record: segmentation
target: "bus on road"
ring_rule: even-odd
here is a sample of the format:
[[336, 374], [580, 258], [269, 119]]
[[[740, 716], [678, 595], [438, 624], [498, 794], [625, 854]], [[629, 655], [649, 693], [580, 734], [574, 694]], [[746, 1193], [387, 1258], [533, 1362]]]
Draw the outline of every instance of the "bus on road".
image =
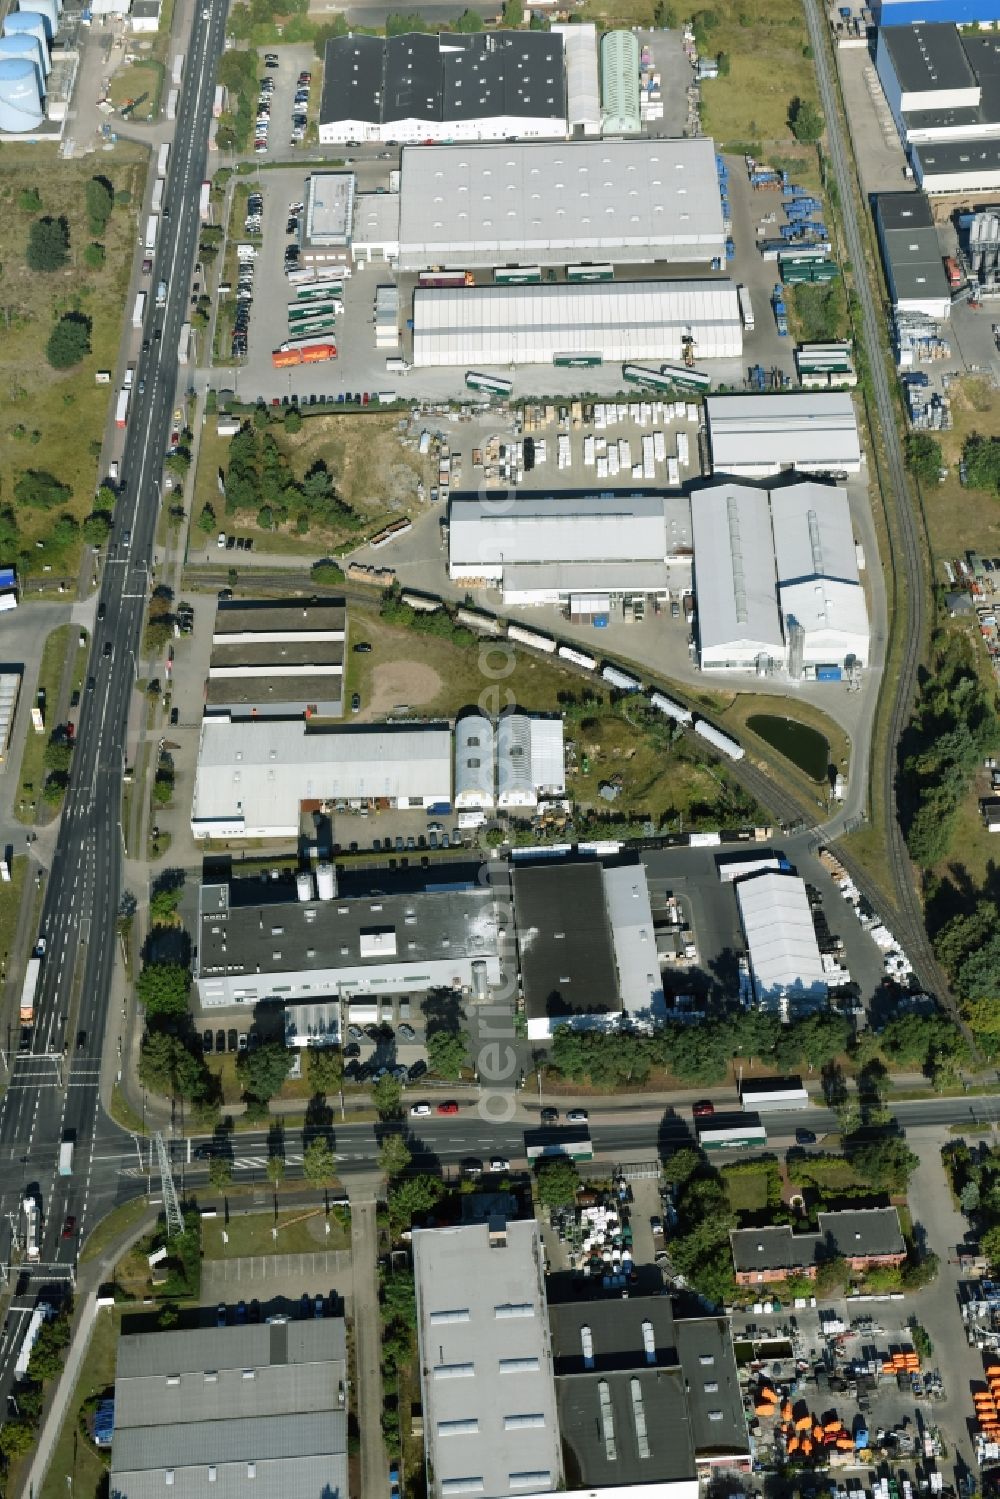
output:
[[575, 1160], [592, 1160], [593, 1148], [588, 1125], [567, 1125], [563, 1126], [548, 1126], [527, 1130], [524, 1135], [527, 1159], [531, 1161], [542, 1158], [566, 1156]]

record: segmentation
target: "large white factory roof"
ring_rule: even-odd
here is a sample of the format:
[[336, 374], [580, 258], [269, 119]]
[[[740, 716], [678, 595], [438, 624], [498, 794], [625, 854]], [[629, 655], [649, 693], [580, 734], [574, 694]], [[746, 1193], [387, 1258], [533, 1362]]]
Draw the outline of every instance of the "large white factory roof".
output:
[[558, 354], [600, 354], [606, 363], [640, 360], [679, 360], [684, 353], [683, 338], [693, 337], [696, 359], [737, 358], [742, 354], [742, 326], [735, 284], [726, 279], [694, 281], [654, 281], [463, 288], [419, 289], [414, 294], [413, 362], [416, 366], [463, 365], [471, 367], [551, 363]]
[[759, 654], [783, 656], [784, 644], [777, 603], [773, 545], [767, 492], [744, 485], [722, 483], [693, 493], [692, 504], [698, 631], [703, 666], [731, 666], [755, 659]]
[[862, 665], [868, 661], [869, 629], [866, 601], [859, 576], [852, 523], [846, 490], [838, 486], [806, 482], [772, 490], [770, 500], [780, 606], [787, 625], [791, 617], [806, 631], [805, 659], [840, 661], [853, 654]]
[[483, 714], [472, 712], [457, 719], [455, 730], [455, 804], [459, 807], [485, 808], [493, 805], [495, 798], [495, 733], [492, 721]]
[[451, 567], [477, 566], [488, 572], [493, 565], [506, 567], [512, 564], [638, 561], [663, 561], [666, 555], [666, 530], [662, 495], [616, 495], [607, 499], [596, 496], [531, 498], [516, 495], [502, 507], [473, 497], [452, 500], [450, 508], [449, 550]]
[[786, 999], [790, 1008], [814, 1006], [826, 999], [827, 988], [805, 885], [800, 877], [787, 873], [765, 872], [736, 883], [736, 893], [758, 1002], [767, 1008], [782, 1008]]
[[709, 397], [705, 404], [714, 473], [763, 478], [789, 468], [818, 472], [858, 472], [861, 464], [861, 450], [856, 416], [851, 396], [843, 391], [749, 396], [738, 395]]
[[573, 259], [612, 260], [619, 263], [661, 260], [707, 262], [723, 253], [725, 239], [713, 141], [709, 139], [657, 139], [407, 146], [402, 153], [399, 269], [422, 270], [438, 265], [461, 267], [502, 265], [520, 260], [560, 264]]
[[192, 810], [192, 828], [212, 836], [215, 826], [239, 824], [246, 836], [287, 836], [298, 831], [301, 802], [334, 799], [419, 799], [429, 795], [451, 800], [451, 735], [447, 726], [436, 724], [345, 728], [329, 731], [311, 731], [303, 720], [259, 720], [238, 722], [209, 717], [202, 722]]

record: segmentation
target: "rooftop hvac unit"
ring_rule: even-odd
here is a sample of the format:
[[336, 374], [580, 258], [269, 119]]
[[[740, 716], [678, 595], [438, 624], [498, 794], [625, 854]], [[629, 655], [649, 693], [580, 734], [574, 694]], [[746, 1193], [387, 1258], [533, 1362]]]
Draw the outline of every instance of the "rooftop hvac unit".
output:
[[44, 85], [45, 67], [48, 61], [43, 47], [36, 37], [27, 33], [0, 36], [0, 60], [21, 59], [29, 61], [35, 66], [38, 75], [41, 92], [45, 92]]
[[37, 129], [44, 121], [38, 72], [34, 63], [28, 59], [9, 58], [0, 60], [0, 133], [21, 133]]
[[3, 36], [30, 35], [37, 39], [41, 51], [43, 73], [47, 76], [50, 70], [45, 21], [39, 14], [25, 11], [8, 14], [3, 21]]
[[29, 0], [28, 4], [20, 6], [19, 10], [24, 13], [41, 15], [45, 24], [47, 39], [51, 42], [55, 36], [58, 25], [59, 11], [57, 0]]

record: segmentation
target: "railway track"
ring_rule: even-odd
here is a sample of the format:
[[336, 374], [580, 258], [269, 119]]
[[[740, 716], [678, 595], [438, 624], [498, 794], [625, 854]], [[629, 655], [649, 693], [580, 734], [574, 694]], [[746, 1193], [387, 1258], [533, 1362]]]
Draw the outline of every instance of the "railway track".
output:
[[[885, 833], [897, 905], [896, 932], [922, 984], [944, 1002], [950, 1002], [947, 985], [927, 938], [922, 909], [898, 816], [895, 753], [913, 702], [924, 630], [928, 586], [916, 506], [905, 465], [882, 343], [879, 303], [873, 287], [866, 243], [856, 212], [857, 195], [861, 192], [843, 130], [827, 28], [819, 0], [803, 0], [821, 101], [826, 120], [828, 149], [838, 187], [845, 240], [852, 267], [880, 432], [873, 434], [873, 450], [880, 435], [885, 455], [883, 481], [886, 491], [892, 566], [896, 582], [903, 582], [904, 616], [895, 620], [903, 638], [902, 656], [894, 683], [885, 674], [881, 690], [888, 696], [887, 751], [882, 765], [873, 769], [882, 779], [886, 817]], [[870, 884], [851, 859], [843, 860], [862, 890]]]

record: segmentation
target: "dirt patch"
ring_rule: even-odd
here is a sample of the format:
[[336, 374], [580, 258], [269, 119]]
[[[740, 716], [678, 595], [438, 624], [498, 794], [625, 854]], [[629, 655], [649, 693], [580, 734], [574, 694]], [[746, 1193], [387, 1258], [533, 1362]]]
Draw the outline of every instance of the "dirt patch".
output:
[[364, 716], [371, 718], [381, 716], [404, 704], [410, 708], [418, 708], [434, 700], [442, 690], [442, 680], [433, 668], [412, 660], [403, 660], [376, 666], [373, 676], [373, 687], [370, 700], [364, 707]]

